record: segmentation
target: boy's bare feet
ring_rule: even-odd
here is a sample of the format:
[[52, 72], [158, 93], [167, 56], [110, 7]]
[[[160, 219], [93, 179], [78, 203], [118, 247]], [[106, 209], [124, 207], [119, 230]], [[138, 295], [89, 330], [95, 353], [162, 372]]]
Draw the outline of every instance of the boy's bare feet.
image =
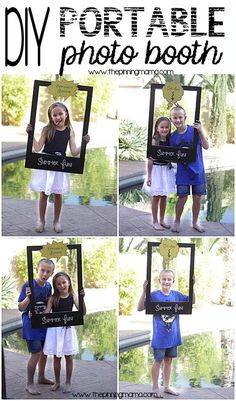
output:
[[169, 388], [164, 388], [163, 392], [164, 390], [164, 394], [165, 393], [176, 396], [178, 396], [181, 394], [177, 392], [168, 387]]
[[63, 390], [63, 393], [67, 393], [71, 392], [71, 384], [69, 383], [65, 383]]
[[200, 225], [196, 223], [194, 225], [193, 223], [193, 227], [192, 225], [193, 229], [194, 229], [199, 232], [201, 233], [205, 232], [205, 229]]
[[172, 227], [171, 230], [171, 231], [175, 233], [179, 233], [180, 231], [180, 224], [175, 222]]
[[156, 388], [152, 390], [153, 397], [156, 398], [163, 398], [163, 395], [161, 393], [159, 388]]
[[60, 222], [54, 222], [54, 231], [57, 233], [61, 233], [63, 231], [61, 226]]
[[54, 384], [51, 388], [52, 391], [56, 391], [60, 386], [60, 383], [57, 382], [55, 383]]
[[44, 230], [45, 223], [44, 223], [40, 221], [41, 222], [38, 222], [36, 226], [35, 231], [39, 233], [42, 233]]
[[155, 230], [159, 231], [163, 231], [165, 229], [157, 222], [155, 223], [153, 223], [152, 226]]
[[38, 384], [40, 384], [53, 385], [54, 383], [55, 382], [51, 380], [44, 377], [40, 377], [39, 379], [38, 377]]
[[26, 390], [32, 395], [38, 395], [42, 394], [40, 392], [34, 384], [29, 384], [26, 386]]
[[161, 221], [160, 224], [161, 226], [167, 229], [169, 229], [171, 226], [168, 224], [164, 222], [166, 221]]

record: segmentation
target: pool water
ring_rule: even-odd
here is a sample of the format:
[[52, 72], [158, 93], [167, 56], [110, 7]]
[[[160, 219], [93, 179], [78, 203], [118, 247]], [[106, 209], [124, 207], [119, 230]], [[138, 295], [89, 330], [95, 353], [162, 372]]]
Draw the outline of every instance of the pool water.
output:
[[[234, 385], [234, 330], [225, 330], [216, 332], [208, 332], [187, 336], [183, 338], [183, 345], [178, 348], [178, 357], [173, 360], [170, 385], [179, 388], [228, 387]], [[149, 345], [134, 348], [120, 354], [119, 363], [120, 361], [120, 382], [124, 381], [127, 382], [141, 384], [151, 384], [151, 370], [153, 362], [153, 352]], [[163, 377], [161, 372], [160, 377], [160, 384], [163, 385]]]
[[[207, 196], [203, 197], [200, 213], [199, 215], [200, 219], [213, 222], [228, 223], [234, 223], [234, 170], [223, 171], [215, 170], [206, 174], [207, 186]], [[122, 191], [119, 198], [121, 205], [143, 211], [151, 211], [151, 197], [141, 191], [142, 183], [136, 187], [128, 189], [127, 191]], [[173, 217], [175, 214], [175, 206], [177, 199], [177, 194], [172, 194], [167, 198], [166, 217]], [[182, 217], [187, 220], [191, 220], [192, 201], [190, 196], [188, 199], [184, 209]]]
[[[116, 148], [102, 148], [96, 148], [94, 149], [87, 149], [86, 154], [84, 172], [83, 174], [70, 174], [71, 192], [70, 194], [63, 196], [63, 203], [69, 205], [80, 205], [105, 206], [116, 205], [117, 201], [117, 181], [116, 158]], [[19, 199], [28, 200], [38, 199], [40, 193], [32, 193], [29, 189], [29, 184], [31, 176], [31, 169], [25, 168], [23, 159], [15, 162], [4, 164], [2, 168], [2, 195]], [[53, 202], [53, 197], [49, 197], [49, 202]]]
[[[117, 319], [115, 311], [107, 311], [103, 312], [99, 312], [89, 314], [84, 317], [84, 326], [76, 326], [77, 337], [79, 346], [79, 352], [75, 357], [75, 359], [84, 360], [97, 360], [114, 361], [116, 360], [117, 346]], [[29, 355], [26, 343], [22, 338], [22, 331], [19, 330], [4, 337], [2, 340], [4, 348], [16, 351], [26, 355]]]

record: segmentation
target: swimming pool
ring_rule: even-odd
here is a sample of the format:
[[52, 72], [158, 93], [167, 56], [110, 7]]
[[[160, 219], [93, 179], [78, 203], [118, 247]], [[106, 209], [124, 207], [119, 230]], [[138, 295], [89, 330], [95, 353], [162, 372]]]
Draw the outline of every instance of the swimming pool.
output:
[[[117, 330], [117, 326], [116, 311], [111, 310], [111, 311], [98, 312], [89, 314], [84, 317], [84, 326], [76, 326], [77, 337], [79, 346], [79, 351], [75, 358], [81, 360], [95, 360], [114, 361], [116, 360], [117, 342], [117, 338], [116, 334]], [[28, 356], [28, 352], [26, 342], [22, 338], [22, 330], [18, 330], [8, 335], [4, 336], [2, 340], [4, 348], [16, 351]]]
[[[234, 169], [222, 171], [220, 170], [212, 170], [206, 174], [207, 184], [207, 195], [203, 198], [199, 217], [200, 219], [212, 222], [229, 223], [234, 223]], [[141, 191], [143, 182], [138, 183], [136, 187], [129, 188], [120, 192], [119, 200], [121, 205], [146, 212], [151, 210], [151, 198]], [[172, 194], [168, 197], [166, 211], [166, 216], [171, 217], [175, 215], [175, 206], [177, 199], [176, 194]], [[183, 219], [191, 220], [192, 204], [191, 197], [189, 197], [183, 212]]]
[[[173, 360], [170, 385], [179, 388], [184, 388], [225, 387], [234, 386], [234, 330], [222, 330], [211, 332], [205, 332], [183, 337], [183, 345], [178, 348], [178, 357]], [[120, 364], [120, 382], [126, 382], [138, 384], [151, 384], [151, 369], [153, 362], [153, 353], [150, 345], [145, 345], [140, 347], [134, 348], [120, 354], [119, 362]], [[163, 377], [161, 373], [160, 378], [160, 384], [163, 385]]]
[[[80, 205], [105, 206], [116, 205], [117, 201], [117, 179], [116, 156], [116, 148], [109, 149], [105, 148], [87, 149], [86, 156], [84, 174], [70, 174], [71, 190], [70, 194], [63, 196], [63, 203], [69, 205]], [[39, 194], [30, 192], [29, 185], [32, 170], [24, 167], [24, 160], [17, 161], [3, 164], [2, 171], [2, 195], [25, 200], [38, 199]], [[53, 202], [53, 197], [49, 198], [49, 202]]]

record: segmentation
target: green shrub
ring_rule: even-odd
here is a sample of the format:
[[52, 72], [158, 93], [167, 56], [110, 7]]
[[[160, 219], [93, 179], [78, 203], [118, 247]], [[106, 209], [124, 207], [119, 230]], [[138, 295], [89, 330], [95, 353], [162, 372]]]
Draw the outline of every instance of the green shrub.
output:
[[108, 285], [114, 284], [116, 280], [116, 243], [112, 240], [108, 240], [102, 243], [100, 247], [95, 250], [88, 251], [83, 253], [84, 277], [84, 288], [104, 288]]
[[137, 302], [137, 287], [136, 278], [134, 270], [120, 270], [119, 279], [119, 314], [122, 315], [131, 315], [136, 302]]
[[23, 118], [25, 114], [29, 101], [29, 82], [23, 75], [15, 76], [6, 74], [2, 76], [2, 125], [8, 126], [11, 125], [16, 126], [20, 126]]
[[147, 135], [146, 128], [140, 127], [134, 122], [127, 120], [122, 120], [120, 124], [119, 143], [119, 160], [144, 160], [146, 157]]
[[[106, 117], [108, 113], [108, 109], [113, 91], [113, 82], [110, 77], [100, 76], [89, 76], [89, 77], [79, 82], [81, 86], [82, 85], [93, 86], [93, 95], [91, 108], [91, 112], [90, 121], [96, 121], [100, 118]], [[75, 96], [71, 97], [71, 109], [74, 121], [83, 121], [84, 117], [84, 112], [86, 97], [86, 93], [81, 91]]]

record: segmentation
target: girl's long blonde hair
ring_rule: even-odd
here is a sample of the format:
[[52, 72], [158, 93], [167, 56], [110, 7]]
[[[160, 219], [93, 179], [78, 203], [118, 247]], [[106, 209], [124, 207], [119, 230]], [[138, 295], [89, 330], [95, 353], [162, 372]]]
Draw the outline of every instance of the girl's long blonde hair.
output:
[[167, 144], [169, 143], [169, 139], [171, 132], [171, 122], [169, 118], [167, 117], [159, 117], [156, 121], [154, 129], [153, 138], [154, 142], [155, 140], [155, 145], [159, 145], [161, 139], [158, 130], [158, 125], [163, 121], [167, 121], [169, 123], [170, 129], [169, 127], [169, 132], [166, 138]]
[[55, 309], [58, 306], [60, 298], [60, 294], [57, 288], [56, 287], [56, 280], [57, 278], [62, 276], [66, 278], [69, 283], [69, 288], [68, 292], [73, 295], [74, 293], [70, 276], [65, 272], [59, 272], [54, 275], [53, 280], [52, 282], [54, 291], [52, 295], [53, 305]]
[[48, 123], [44, 128], [44, 130], [47, 140], [50, 142], [54, 137], [56, 129], [53, 123], [53, 121], [51, 115], [53, 109], [57, 107], [61, 107], [67, 114], [65, 122], [66, 127], [71, 128], [71, 123], [68, 109], [67, 108], [64, 103], [58, 102], [54, 102], [56, 103], [51, 104], [48, 109]]

